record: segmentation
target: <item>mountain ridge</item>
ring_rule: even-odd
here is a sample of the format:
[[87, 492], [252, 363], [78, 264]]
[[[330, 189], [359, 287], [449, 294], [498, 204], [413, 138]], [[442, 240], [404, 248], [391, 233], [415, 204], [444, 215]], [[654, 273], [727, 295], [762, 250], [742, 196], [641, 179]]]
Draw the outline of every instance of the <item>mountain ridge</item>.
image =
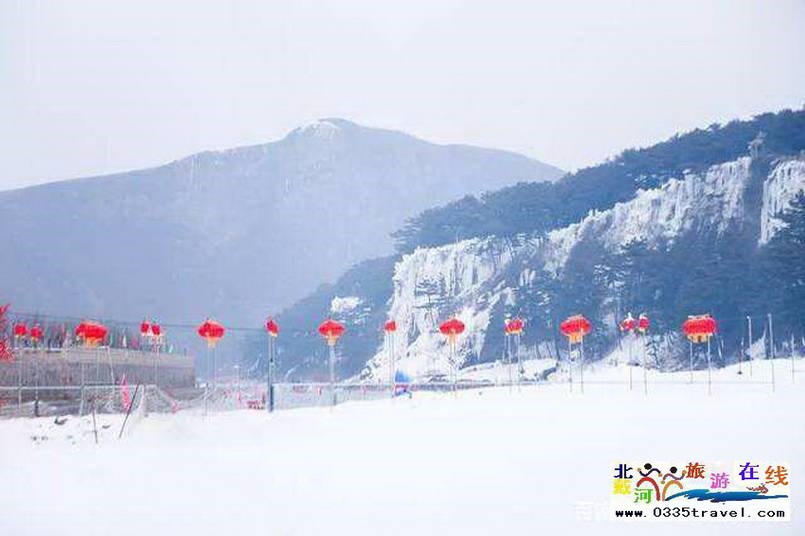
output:
[[[775, 257], [769, 248], [781, 226], [779, 219], [805, 185], [805, 111], [765, 114], [754, 123], [740, 122], [727, 127], [678, 136], [660, 145], [661, 165], [654, 170], [650, 164], [658, 149], [624, 153], [634, 164], [622, 167], [610, 161], [584, 171], [589, 177], [601, 172], [600, 196], [571, 209], [581, 217], [565, 222], [566, 204], [552, 198], [536, 220], [517, 208], [545, 205], [540, 196], [578, 179], [568, 174], [555, 185], [512, 186], [487, 194], [487, 199], [468, 198], [424, 213], [435, 214], [396, 256], [365, 262], [278, 317], [295, 336], [280, 353], [286, 366], [300, 377], [320, 374], [324, 357], [315, 333], [307, 334], [301, 320], [333, 315], [350, 326], [342, 344], [341, 374], [375, 381], [385, 378], [383, 336], [377, 327], [387, 318], [395, 318], [401, 338], [398, 354], [414, 376], [423, 374], [423, 358], [434, 358], [444, 370], [446, 353], [436, 325], [456, 313], [470, 326], [459, 350], [460, 364], [469, 365], [498, 359], [503, 350], [502, 321], [506, 315], [524, 316], [529, 324], [523, 337], [526, 352], [563, 358], [555, 326], [568, 314], [585, 313], [596, 326], [587, 344], [590, 359], [602, 358], [617, 340], [617, 319], [628, 311], [648, 311], [658, 335], [650, 343], [663, 348], [665, 360], [653, 366], [673, 369], [682, 364], [678, 327], [685, 315], [709, 310], [725, 321], [719, 340], [717, 364], [736, 360], [741, 334], [740, 320], [758, 311], [776, 310], [776, 327], [784, 333], [801, 331], [805, 295], [785, 265], [805, 263], [805, 259]], [[520, 227], [496, 227], [494, 219], [509, 207]], [[757, 285], [768, 277], [764, 270], [774, 271], [783, 290], [770, 292]], [[625, 198], [611, 204], [606, 185], [619, 179]], [[444, 232], [439, 226], [455, 220], [468, 233], [457, 241], [454, 229]], [[649, 172], [648, 181], [635, 181], [630, 171], [641, 168]], [[351, 311], [333, 310], [335, 300], [356, 305]], [[778, 251], [795, 251], [795, 245], [777, 246]], [[408, 305], [394, 305], [405, 295]], [[422, 230], [438, 233], [430, 239]], [[488, 204], [499, 210], [485, 211]]]
[[293, 302], [361, 260], [393, 251], [390, 233], [407, 218], [432, 205], [520, 180], [554, 180], [563, 172], [535, 160], [503, 151], [440, 146], [397, 131], [371, 128], [338, 119], [339, 135], [326, 134], [334, 125], [321, 120], [293, 130], [280, 140], [219, 151], [205, 151], [156, 166], [132, 171], [63, 180], [0, 192], [0, 226], [4, 231], [4, 249], [13, 261], [0, 265], [1, 294], [18, 309], [98, 317], [135, 318], [153, 315], [183, 320], [214, 315], [229, 323], [257, 323], [263, 316]]

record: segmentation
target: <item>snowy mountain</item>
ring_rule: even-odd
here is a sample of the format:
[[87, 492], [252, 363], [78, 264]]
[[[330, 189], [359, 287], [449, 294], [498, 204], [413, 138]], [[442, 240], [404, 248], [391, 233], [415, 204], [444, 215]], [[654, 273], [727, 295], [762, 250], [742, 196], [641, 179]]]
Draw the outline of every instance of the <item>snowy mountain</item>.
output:
[[202, 153], [156, 168], [101, 177], [67, 181], [0, 193], [0, 224], [5, 262], [0, 263], [1, 296], [19, 311], [134, 319], [153, 314], [166, 321], [194, 321], [213, 314], [225, 323], [258, 326], [265, 315], [293, 302], [359, 261], [394, 251], [390, 233], [424, 208], [521, 181], [556, 180], [562, 171], [514, 153], [457, 145], [435, 145], [399, 132], [363, 127], [342, 119], [324, 119], [296, 129], [277, 142], [217, 152]]
[[[715, 166], [702, 175], [694, 174], [672, 180], [657, 189], [640, 191], [633, 201], [618, 204], [610, 210], [592, 213], [578, 223], [550, 232], [547, 237], [524, 237], [516, 242], [492, 238], [472, 239], [448, 246], [422, 249], [404, 257], [394, 268], [394, 294], [387, 315], [397, 320], [400, 336], [400, 367], [414, 375], [423, 376], [431, 370], [446, 372], [449, 368], [446, 340], [437, 330], [438, 323], [453, 313], [466, 324], [468, 336], [459, 339], [458, 353], [460, 366], [485, 361], [500, 355], [486, 345], [487, 332], [491, 329], [499, 331], [503, 323], [503, 312], [516, 312], [531, 291], [540, 290], [537, 275], [541, 270], [559, 279], [573, 252], [592, 242], [613, 253], [619, 246], [635, 240], [645, 241], [651, 249], [670, 246], [689, 232], [712, 230], [718, 235], [746, 221], [743, 198], [750, 183], [751, 158], [745, 158]], [[785, 208], [795, 192], [805, 190], [805, 159], [781, 160], [763, 183], [764, 196], [760, 213], [770, 220]], [[380, 379], [387, 368], [387, 352], [380, 346], [362, 374], [365, 378]], [[420, 290], [425, 281], [444, 289], [443, 302], [437, 307], [428, 306], [428, 294]], [[599, 326], [616, 335], [616, 321], [614, 317], [600, 321]], [[773, 230], [764, 237], [767, 241]]]
[[[676, 164], [622, 180], [635, 186], [628, 199], [607, 205], [600, 198], [590, 197], [590, 209], [577, 221], [547, 229], [485, 235], [439, 246], [410, 248], [398, 256], [365, 263], [289, 310], [281, 318], [293, 333], [303, 322], [329, 314], [345, 322], [349, 330], [341, 344], [341, 374], [375, 382], [387, 378], [388, 351], [379, 327], [387, 317], [397, 320], [396, 349], [400, 368], [418, 377], [443, 374], [451, 369], [445, 339], [438, 331], [438, 324], [454, 314], [467, 325], [466, 334], [458, 339], [458, 366], [470, 366], [499, 359], [503, 351], [502, 325], [507, 314], [525, 317], [524, 353], [530, 357], [556, 358], [566, 347], [557, 332], [558, 323], [570, 314], [583, 313], [593, 321], [594, 330], [587, 347], [591, 359], [603, 358], [618, 341], [617, 321], [628, 311], [648, 311], [656, 337], [648, 341], [665, 349], [652, 366], [673, 370], [688, 365], [679, 358], [686, 349], [676, 334], [685, 315], [711, 312], [722, 320], [716, 362], [734, 361], [740, 343], [743, 318], [748, 314], [763, 314], [775, 307], [781, 319], [781, 333], [795, 333], [804, 304], [771, 302], [765, 284], [770, 270], [799, 262], [797, 258], [772, 259], [767, 254], [769, 242], [781, 227], [780, 215], [805, 187], [805, 158], [796, 151], [781, 151], [748, 142], [736, 158], [713, 164], [710, 151], [697, 158], [709, 165], [698, 165], [688, 152], [666, 147], [661, 150], [678, 153], [685, 166], [677, 173], [666, 172]], [[281, 353], [287, 370], [302, 376], [320, 371], [324, 356], [316, 337], [298, 336], [287, 342]], [[607, 181], [618, 160], [601, 165]], [[805, 113], [798, 113], [799, 133], [805, 132]], [[748, 128], [744, 140], [755, 140], [759, 131]], [[578, 174], [564, 177], [555, 188], [578, 179]], [[716, 141], [727, 136], [725, 129], [712, 131]], [[684, 136], [675, 138], [677, 145], [690, 142]], [[653, 148], [646, 149], [646, 159], [653, 160]], [[554, 214], [566, 209], [558, 204]], [[612, 194], [602, 189], [601, 198]]]

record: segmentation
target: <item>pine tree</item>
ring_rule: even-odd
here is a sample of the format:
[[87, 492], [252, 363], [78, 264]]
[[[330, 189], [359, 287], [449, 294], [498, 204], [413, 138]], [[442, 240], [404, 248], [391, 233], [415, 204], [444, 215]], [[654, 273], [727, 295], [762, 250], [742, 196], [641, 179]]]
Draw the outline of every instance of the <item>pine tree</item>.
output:
[[805, 313], [805, 192], [801, 191], [779, 217], [783, 225], [766, 246], [763, 256], [763, 261], [759, 265], [761, 272], [759, 277], [765, 288], [769, 310], [774, 313], [777, 325], [787, 330], [802, 335], [805, 327], [803, 320]]

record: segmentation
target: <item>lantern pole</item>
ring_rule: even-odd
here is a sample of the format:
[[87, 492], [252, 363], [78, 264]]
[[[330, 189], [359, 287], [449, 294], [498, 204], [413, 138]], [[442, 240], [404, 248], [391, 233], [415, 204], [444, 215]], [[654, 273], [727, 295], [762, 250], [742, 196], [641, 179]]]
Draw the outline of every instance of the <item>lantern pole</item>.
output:
[[572, 358], [572, 339], [569, 335], [568, 340], [568, 350], [569, 348], [568, 355], [568, 379], [570, 391], [571, 395], [573, 393], [573, 389]]
[[266, 400], [265, 405], [267, 412], [271, 413], [273, 410], [273, 381], [272, 374], [273, 348], [273, 338], [270, 332], [267, 332], [268, 340], [266, 362], [267, 360], [266, 379], [266, 385], [267, 389], [266, 394]]
[[511, 394], [514, 383], [514, 377], [512, 374], [512, 365], [511, 344], [511, 340], [508, 333], [503, 333], [503, 350], [506, 355], [506, 369], [508, 373], [509, 377], [509, 394]]
[[711, 341], [712, 335], [708, 335], [707, 340], [707, 383], [708, 395], [712, 395], [711, 386]]
[[395, 331], [387, 331], [387, 343], [389, 355], [389, 384], [391, 389], [392, 397], [393, 397], [395, 386]]
[[751, 316], [747, 315], [748, 327], [748, 339], [747, 356], [749, 367], [750, 379], [753, 375], [753, 365], [752, 361], [753, 361], [751, 350], [752, 344], [752, 321]]
[[771, 360], [770, 364], [771, 368], [772, 391], [775, 392], [776, 388], [775, 379], [774, 361], [775, 357], [774, 338], [773, 331], [773, 324], [772, 313], [767, 313], [768, 318], [770, 339], [770, 353], [769, 355]]
[[693, 341], [689, 339], [689, 383], [693, 384]]
[[328, 338], [329, 354], [329, 375], [330, 381], [331, 401], [331, 405], [335, 407], [337, 400], [336, 401], [335, 380], [335, 338]]
[[583, 342], [584, 336], [582, 335], [580, 343], [580, 390], [581, 394], [584, 394], [584, 346]]
[[627, 348], [629, 376], [628, 383], [629, 390], [631, 393], [633, 386], [633, 370], [632, 351], [632, 347], [628, 338], [628, 331], [625, 336], [627, 339]]
[[450, 343], [452, 367], [452, 386], [454, 394], [458, 393], [457, 392], [457, 374], [458, 372], [456, 350], [455, 344], [456, 334], [451, 333], [450, 339], [449, 343]]
[[518, 392], [520, 392], [522, 383], [522, 373], [521, 356], [520, 333], [515, 334], [515, 340], [516, 356], [518, 371], [517, 379], [518, 381]]
[[213, 370], [212, 372], [213, 392], [217, 387], [217, 376], [216, 353], [216, 346], [213, 346], [211, 351], [212, 357], [212, 366]]
[[18, 361], [18, 409], [21, 409], [22, 403], [22, 383], [23, 379], [22, 364], [22, 356], [20, 353], [16, 358]]
[[644, 395], [646, 397], [648, 393], [647, 380], [647, 351], [645, 341], [643, 341], [643, 371]]
[[506, 358], [508, 374], [509, 393], [513, 392], [512, 391], [513, 381], [513, 377], [511, 365], [511, 349], [510, 338], [507, 332], [504, 336], [504, 346], [506, 354]]

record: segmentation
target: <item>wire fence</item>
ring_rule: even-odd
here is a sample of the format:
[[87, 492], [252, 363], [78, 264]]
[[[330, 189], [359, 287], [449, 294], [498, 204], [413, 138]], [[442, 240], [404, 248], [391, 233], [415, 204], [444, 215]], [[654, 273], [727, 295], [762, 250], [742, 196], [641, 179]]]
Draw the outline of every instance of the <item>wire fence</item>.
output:
[[[779, 359], [763, 362], [777, 369], [776, 379], [765, 375], [751, 376], [746, 370], [732, 378], [725, 378], [723, 374], [709, 379], [700, 373], [686, 378], [686, 372], [666, 373], [638, 368], [623, 370], [625, 376], [618, 378], [602, 378], [593, 376], [583, 380], [577, 376], [564, 379], [542, 380], [533, 378], [462, 380], [454, 383], [441, 381], [387, 384], [335, 383], [278, 383], [274, 385], [274, 410], [331, 406], [349, 402], [388, 399], [395, 397], [411, 397], [418, 393], [447, 393], [482, 389], [497, 386], [513, 391], [552, 389], [566, 389], [568, 393], [599, 392], [612, 394], [618, 392], [643, 392], [647, 395], [666, 393], [684, 395], [698, 390], [717, 395], [720, 389], [735, 391], [737, 385], [742, 394], [750, 395], [773, 392], [776, 384], [796, 384], [798, 376], [805, 373], [801, 368], [801, 360], [789, 364], [788, 360]], [[118, 414], [133, 413], [141, 417], [151, 413], [204, 412], [221, 412], [245, 409], [266, 411], [267, 389], [265, 383], [245, 381], [204, 387], [170, 389], [151, 384], [143, 385], [103, 385], [61, 386], [53, 385], [0, 387], [0, 418], [83, 416], [91, 414]]]

